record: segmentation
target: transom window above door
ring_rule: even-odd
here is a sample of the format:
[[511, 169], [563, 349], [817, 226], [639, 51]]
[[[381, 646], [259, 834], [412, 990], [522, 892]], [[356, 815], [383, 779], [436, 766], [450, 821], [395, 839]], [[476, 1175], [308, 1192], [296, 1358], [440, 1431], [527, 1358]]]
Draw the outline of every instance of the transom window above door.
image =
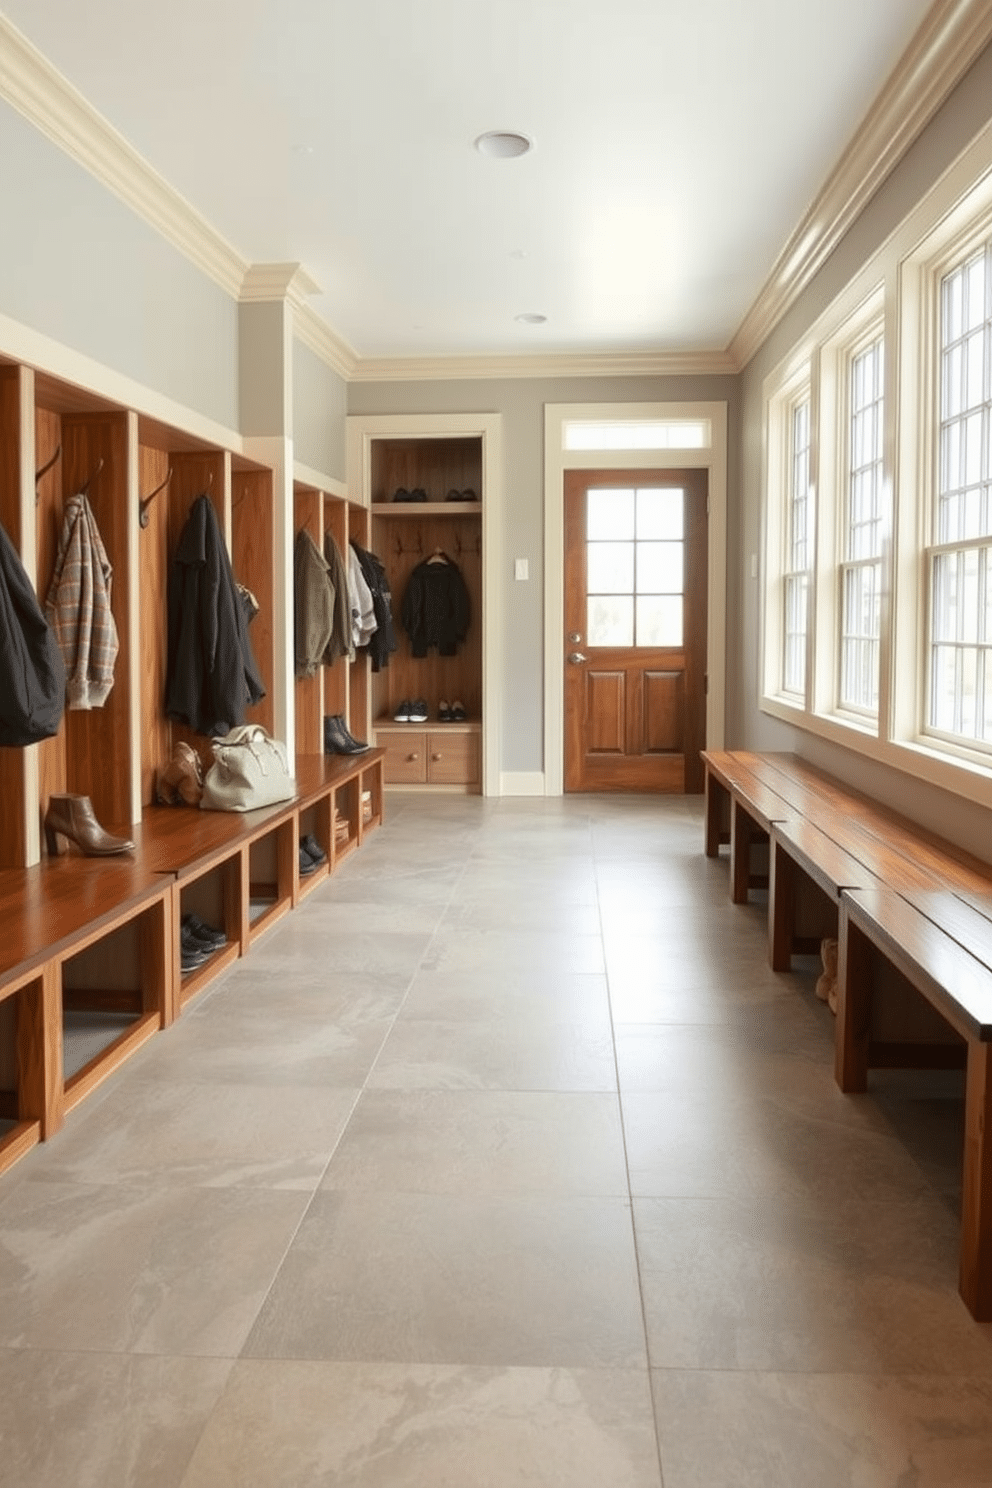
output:
[[586, 520], [587, 606], [586, 644], [591, 647], [631, 647], [654, 648], [683, 646], [685, 565], [685, 491], [677, 487], [592, 488], [588, 490]]

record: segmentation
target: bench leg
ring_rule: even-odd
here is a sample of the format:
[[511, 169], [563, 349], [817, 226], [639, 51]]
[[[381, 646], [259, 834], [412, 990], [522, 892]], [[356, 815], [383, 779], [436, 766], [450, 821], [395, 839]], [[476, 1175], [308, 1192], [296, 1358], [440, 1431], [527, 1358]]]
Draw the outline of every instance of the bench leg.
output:
[[714, 777], [708, 769], [705, 778], [705, 856], [713, 858], [718, 857], [720, 845], [725, 836], [723, 826], [725, 815], [725, 804], [729, 798], [729, 793]]
[[787, 971], [791, 968], [795, 911], [795, 878], [797, 869], [795, 864], [772, 835], [769, 847], [769, 891], [768, 914], [769, 960], [772, 970]]
[[857, 926], [851, 923], [843, 899], [840, 910], [837, 979], [837, 1006], [835, 1036], [835, 1080], [844, 1093], [861, 1093], [867, 1089], [870, 1030], [871, 979], [870, 944]]
[[743, 904], [748, 902], [751, 873], [751, 847], [753, 836], [751, 819], [736, 800], [731, 798], [730, 810], [731, 814], [730, 851], [731, 866], [730, 881], [731, 899], [734, 904]]
[[42, 1140], [47, 1140], [61, 1128], [64, 1118], [63, 1044], [60, 967], [49, 962], [37, 980], [17, 993], [17, 1030], [19, 1113], [21, 1120], [39, 1120]]
[[970, 1041], [968, 1047], [960, 1273], [960, 1294], [976, 1321], [992, 1322], [992, 1044]]

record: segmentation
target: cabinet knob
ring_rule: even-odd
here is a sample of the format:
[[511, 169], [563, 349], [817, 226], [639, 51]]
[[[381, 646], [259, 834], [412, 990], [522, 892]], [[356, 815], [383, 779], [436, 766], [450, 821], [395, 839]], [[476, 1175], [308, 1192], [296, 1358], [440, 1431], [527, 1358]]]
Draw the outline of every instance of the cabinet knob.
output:
[[442, 758], [442, 753], [432, 753], [432, 761], [440, 761]]
[[416, 752], [411, 752], [407, 757], [408, 761], [412, 762], [417, 760], [419, 756]]

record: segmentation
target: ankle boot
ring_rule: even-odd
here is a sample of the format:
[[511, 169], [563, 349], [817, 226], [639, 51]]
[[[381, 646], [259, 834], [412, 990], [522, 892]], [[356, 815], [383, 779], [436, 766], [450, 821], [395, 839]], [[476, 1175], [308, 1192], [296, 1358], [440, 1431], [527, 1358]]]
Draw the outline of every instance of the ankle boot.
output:
[[324, 717], [324, 752], [328, 754], [335, 753], [349, 755], [365, 752], [370, 746], [354, 739], [347, 730], [344, 724], [343, 715], [333, 715]]
[[181, 801], [188, 805], [195, 806], [199, 805], [203, 792], [203, 771], [200, 757], [189, 744], [181, 741], [176, 744], [172, 759], [166, 768], [158, 772], [156, 787], [156, 797], [160, 804], [173, 805]]
[[62, 850], [62, 839], [75, 844], [84, 855], [105, 856], [134, 851], [134, 844], [131, 840], [115, 837], [105, 831], [95, 818], [89, 797], [75, 794], [51, 795], [44, 821], [44, 829], [49, 857], [58, 856]]

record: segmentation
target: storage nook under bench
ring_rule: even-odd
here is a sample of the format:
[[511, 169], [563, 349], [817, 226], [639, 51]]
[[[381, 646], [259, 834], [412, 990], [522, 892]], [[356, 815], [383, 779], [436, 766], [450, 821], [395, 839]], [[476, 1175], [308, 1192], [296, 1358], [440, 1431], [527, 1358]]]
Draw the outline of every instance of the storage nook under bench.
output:
[[[959, 1290], [975, 1319], [992, 1322], [992, 868], [792, 756], [729, 752], [706, 752], [705, 851], [710, 857], [730, 843], [732, 899], [744, 903], [752, 886], [767, 886], [769, 959], [774, 969], [786, 970], [795, 951], [816, 949], [822, 935], [838, 938], [834, 1076], [844, 1092], [865, 1092], [871, 1067], [965, 1069], [965, 1121]], [[754, 846], [767, 847], [767, 870], [754, 871]]]
[[[60, 1129], [66, 1113], [157, 1031], [171, 1025], [184, 1005], [234, 960], [248, 952], [253, 941], [322, 881], [383, 821], [382, 750], [372, 750], [356, 757], [299, 757], [294, 799], [249, 813], [210, 812], [188, 807], [150, 807], [132, 832], [134, 854], [103, 859], [73, 855], [47, 860], [30, 868], [0, 871], [0, 910], [5, 932], [0, 945], [0, 1172]], [[227, 942], [206, 964], [183, 976], [180, 970], [180, 921], [191, 909], [225, 930]], [[299, 873], [299, 841], [311, 832], [327, 854], [326, 862], [304, 879]]]

